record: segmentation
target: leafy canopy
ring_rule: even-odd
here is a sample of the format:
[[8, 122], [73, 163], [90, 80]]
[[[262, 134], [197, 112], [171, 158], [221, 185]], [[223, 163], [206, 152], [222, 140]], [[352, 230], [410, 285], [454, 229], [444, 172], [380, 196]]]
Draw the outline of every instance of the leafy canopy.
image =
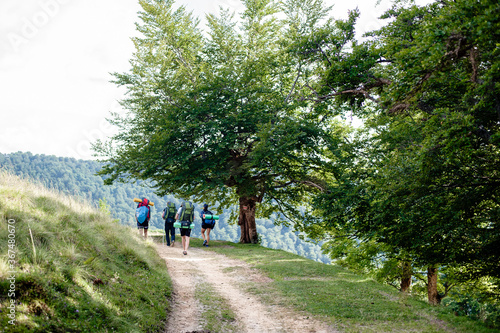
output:
[[[418, 264], [460, 265], [463, 278], [486, 276], [500, 277], [500, 233], [498, 225], [500, 213], [500, 139], [500, 103], [499, 56], [500, 8], [496, 0], [465, 0], [461, 1], [441, 1], [422, 7], [396, 4], [383, 17], [391, 20], [386, 26], [369, 34], [363, 44], [352, 40], [350, 49], [340, 52], [326, 37], [320, 40], [331, 48], [322, 54], [311, 48], [308, 60], [323, 68], [323, 76], [311, 86], [312, 98], [329, 105], [337, 105], [340, 110], [348, 110], [365, 119], [365, 127], [346, 147], [344, 157], [336, 165], [339, 170], [330, 190], [318, 199], [317, 205], [324, 213], [326, 219], [320, 230], [314, 225], [307, 226], [312, 234], [335, 239], [329, 245], [332, 252], [344, 257], [347, 250], [377, 242], [385, 256], [411, 257]], [[363, 253], [375, 256], [372, 246], [367, 246]]]
[[260, 214], [266, 216], [279, 209], [290, 217], [299, 216], [298, 207], [306, 202], [315, 191], [323, 190], [325, 185], [322, 179], [328, 178], [329, 169], [323, 166], [329, 161], [324, 156], [326, 146], [336, 143], [331, 137], [332, 130], [341, 135], [342, 131], [329, 115], [313, 113], [314, 102], [295, 97], [302, 96], [307, 82], [318, 75], [315, 65], [302, 66], [304, 55], [291, 46], [305, 32], [311, 33], [317, 30], [320, 22], [326, 24], [321, 32], [339, 30], [326, 17], [326, 12], [320, 0], [293, 0], [283, 3], [270, 0], [243, 0], [246, 7], [239, 21], [234, 19], [234, 14], [222, 10], [219, 15], [207, 15], [207, 33], [201, 30], [196, 19], [182, 7], [174, 9], [174, 1], [144, 0], [137, 29], [143, 37], [133, 38], [136, 48], [129, 73], [115, 73], [115, 84], [127, 87], [129, 94], [121, 103], [128, 112], [123, 118], [115, 115], [111, 122], [118, 127], [119, 133], [107, 142], [97, 142], [93, 148], [108, 163], [101, 173], [109, 176], [108, 183], [118, 180], [147, 179], [153, 180], [159, 194], [175, 193], [182, 197], [195, 196], [199, 199], [228, 206], [243, 197], [264, 203]]

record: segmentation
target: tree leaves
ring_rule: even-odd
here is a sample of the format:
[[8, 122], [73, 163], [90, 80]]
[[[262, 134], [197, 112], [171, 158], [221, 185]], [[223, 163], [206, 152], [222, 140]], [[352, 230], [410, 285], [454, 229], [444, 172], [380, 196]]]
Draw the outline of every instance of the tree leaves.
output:
[[[326, 188], [325, 178], [330, 176], [326, 163], [324, 146], [331, 141], [329, 129], [339, 127], [325, 115], [320, 117], [312, 112], [313, 103], [298, 98], [305, 90], [305, 84], [315, 72], [300, 66], [300, 54], [292, 52], [290, 32], [296, 37], [303, 31], [318, 33], [318, 25], [327, 13], [320, 1], [295, 0], [280, 4], [272, 0], [244, 1], [246, 8], [238, 23], [232, 13], [222, 10], [219, 15], [207, 15], [207, 32], [200, 31], [194, 18], [182, 8], [174, 9], [173, 1], [143, 0], [138, 31], [143, 35], [134, 39], [136, 50], [128, 73], [115, 74], [115, 83], [127, 87], [130, 95], [121, 103], [129, 112], [126, 117], [117, 117], [111, 121], [119, 127], [119, 133], [112, 138], [114, 150], [105, 144], [96, 144], [95, 148], [107, 164], [102, 173], [110, 176], [109, 182], [122, 178], [154, 180], [159, 195], [174, 193], [182, 197], [194, 196], [209, 202], [221, 201], [228, 205], [237, 203], [238, 197], [251, 197], [264, 206], [258, 215], [267, 216], [281, 210], [287, 217], [300, 219], [299, 207], [306, 204], [313, 194]], [[300, 23], [293, 18], [300, 14]]]
[[390, 246], [391, 254], [407, 253], [420, 264], [456, 264], [474, 268], [476, 276], [500, 276], [500, 267], [490, 263], [499, 262], [500, 254], [492, 245], [499, 242], [498, 223], [500, 185], [498, 175], [500, 164], [496, 136], [499, 131], [498, 97], [500, 90], [492, 71], [498, 66], [497, 47], [491, 42], [498, 39], [498, 5], [492, 1], [466, 1], [458, 3], [445, 1], [421, 7], [396, 5], [382, 17], [394, 19], [380, 30], [368, 34], [373, 38], [355, 47], [325, 70], [322, 83], [328, 89], [320, 100], [342, 105], [349, 104], [360, 117], [371, 117], [364, 137], [354, 138], [359, 154], [343, 161], [342, 176], [332, 183], [330, 192], [317, 199], [318, 206], [324, 211], [330, 233], [335, 236], [354, 235], [360, 242], [373, 240]]

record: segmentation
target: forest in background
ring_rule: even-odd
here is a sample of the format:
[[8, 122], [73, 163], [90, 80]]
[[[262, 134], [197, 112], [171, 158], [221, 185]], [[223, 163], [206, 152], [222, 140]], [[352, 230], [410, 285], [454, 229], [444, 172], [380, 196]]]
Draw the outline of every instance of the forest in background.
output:
[[[155, 203], [152, 213], [150, 226], [152, 230], [159, 229], [164, 229], [164, 223], [161, 217], [161, 213], [167, 201], [173, 201], [178, 208], [182, 200], [171, 195], [160, 197], [155, 194], [153, 189], [144, 181], [137, 181], [133, 183], [121, 183], [117, 182], [112, 185], [104, 185], [103, 177], [96, 175], [101, 168], [101, 164], [95, 161], [85, 160], [79, 160], [72, 158], [33, 154], [29, 152], [18, 152], [9, 154], [0, 154], [0, 167], [26, 179], [30, 179], [69, 195], [83, 198], [97, 207], [100, 201], [105, 202], [109, 207], [112, 217], [119, 220], [122, 225], [135, 226], [134, 214], [135, 210], [134, 198], [146, 197]], [[328, 256], [322, 254], [320, 245], [302, 240], [292, 229], [282, 225], [274, 225], [274, 215], [270, 219], [257, 219], [257, 227], [260, 237], [260, 245], [274, 249], [281, 249], [307, 258], [325, 263], [331, 262]], [[240, 229], [236, 222], [228, 220], [230, 207], [208, 207], [212, 212], [221, 215], [211, 235], [211, 239], [238, 242], [240, 237]], [[197, 218], [196, 223], [197, 227], [193, 231], [193, 237], [201, 237], [200, 230], [201, 221]], [[197, 213], [202, 209], [203, 203], [194, 202]]]

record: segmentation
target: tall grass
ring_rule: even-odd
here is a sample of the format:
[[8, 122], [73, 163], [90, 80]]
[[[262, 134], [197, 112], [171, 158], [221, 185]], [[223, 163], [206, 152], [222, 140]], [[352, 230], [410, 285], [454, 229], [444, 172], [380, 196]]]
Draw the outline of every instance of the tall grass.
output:
[[[168, 299], [171, 295], [172, 286], [164, 263], [156, 254], [153, 243], [140, 240], [136, 232], [113, 221], [108, 213], [97, 210], [81, 200], [61, 194], [0, 171], [0, 293], [3, 297], [0, 301], [0, 328], [10, 332], [149, 332], [163, 329], [168, 309]], [[15, 293], [8, 296], [12, 289], [9, 277], [15, 276]], [[15, 321], [12, 321], [11, 302], [15, 302]]]

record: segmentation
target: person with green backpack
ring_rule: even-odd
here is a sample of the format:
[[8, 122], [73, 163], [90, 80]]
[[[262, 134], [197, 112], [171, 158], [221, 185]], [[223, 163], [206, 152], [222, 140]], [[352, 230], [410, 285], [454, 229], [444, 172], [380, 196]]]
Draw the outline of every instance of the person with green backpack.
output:
[[194, 206], [192, 202], [188, 201], [182, 203], [177, 212], [175, 219], [177, 220], [180, 227], [180, 231], [182, 239], [183, 254], [187, 256], [187, 250], [189, 247], [190, 234], [192, 229], [194, 225]]
[[174, 247], [175, 239], [175, 229], [174, 225], [176, 212], [176, 207], [174, 202], [168, 201], [166, 206], [163, 211], [162, 216], [165, 222], [165, 234], [167, 245], [168, 246]]

